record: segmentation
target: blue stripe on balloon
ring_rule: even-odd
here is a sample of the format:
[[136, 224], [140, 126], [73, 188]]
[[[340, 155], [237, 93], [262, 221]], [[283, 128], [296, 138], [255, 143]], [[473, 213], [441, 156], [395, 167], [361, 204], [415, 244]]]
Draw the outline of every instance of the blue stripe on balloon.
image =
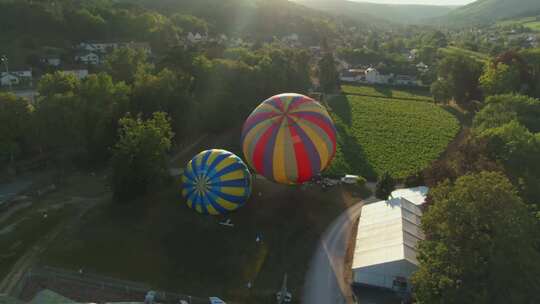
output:
[[211, 151], [207, 151], [202, 157], [201, 166], [201, 171], [203, 171], [203, 173], [206, 168], [209, 156], [211, 155]]
[[215, 194], [225, 200], [230, 202], [238, 204], [242, 204], [243, 202], [241, 201], [245, 200], [245, 197], [243, 196], [237, 196], [228, 194], [221, 192], [215, 191], [211, 191]]
[[221, 154], [216, 157], [213, 162], [209, 165], [208, 170], [209, 171], [214, 169], [218, 164], [231, 155], [231, 154], [226, 153], [228, 154]]
[[210, 205], [212, 205], [219, 213], [223, 214], [228, 212], [228, 210], [221, 206], [216, 200], [217, 196], [211, 192], [208, 192], [207, 195]]
[[237, 179], [233, 180], [223, 181], [214, 182], [210, 184], [213, 187], [244, 187], [249, 186], [249, 182], [247, 178], [242, 178], [244, 179]]
[[275, 124], [270, 128], [274, 128], [273, 129], [265, 146], [263, 157], [263, 170], [262, 174], [271, 178], [272, 179], [274, 178], [273, 169], [274, 148], [277, 136], [280, 129], [281, 124]]
[[209, 180], [213, 181], [218, 178], [224, 175], [237, 170], [243, 169], [244, 167], [243, 163], [237, 162], [236, 162], [222, 169], [218, 172], [217, 172], [213, 175], [209, 176]]

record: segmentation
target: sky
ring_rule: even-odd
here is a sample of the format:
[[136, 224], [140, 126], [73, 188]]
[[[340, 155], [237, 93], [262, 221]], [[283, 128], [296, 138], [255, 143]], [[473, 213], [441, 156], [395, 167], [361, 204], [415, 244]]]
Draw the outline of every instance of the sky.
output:
[[354, 1], [363, 2], [367, 2], [393, 4], [415, 4], [436, 5], [463, 5], [471, 3], [475, 1], [476, 0], [352, 0]]

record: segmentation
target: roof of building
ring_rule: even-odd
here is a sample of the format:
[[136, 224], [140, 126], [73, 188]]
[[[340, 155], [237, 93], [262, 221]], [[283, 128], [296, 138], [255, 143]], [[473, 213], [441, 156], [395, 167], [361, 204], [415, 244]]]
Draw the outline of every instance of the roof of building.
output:
[[419, 186], [419, 187], [400, 189], [396, 190], [391, 193], [390, 198], [397, 198], [401, 197], [418, 206], [424, 204], [429, 190], [429, 188], [424, 186]]
[[365, 70], [363, 69], [349, 69], [341, 71], [341, 75], [343, 77], [355, 77], [361, 75], [365, 75]]
[[424, 235], [420, 228], [420, 225], [422, 212], [419, 207], [403, 198], [397, 198], [387, 201], [381, 201], [363, 206], [359, 222], [352, 267], [353, 269], [366, 267], [395, 261], [406, 260], [418, 266], [416, 257], [417, 253], [416, 247], [418, 240], [424, 239]]

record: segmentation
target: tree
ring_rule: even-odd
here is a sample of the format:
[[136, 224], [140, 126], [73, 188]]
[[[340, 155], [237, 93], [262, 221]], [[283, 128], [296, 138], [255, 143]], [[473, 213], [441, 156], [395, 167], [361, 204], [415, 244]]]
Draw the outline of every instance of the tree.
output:
[[390, 176], [388, 172], [385, 172], [378, 181], [376, 188], [375, 194], [377, 198], [385, 200], [390, 196], [391, 192], [395, 190], [395, 180]]
[[145, 121], [140, 118], [125, 117], [120, 120], [119, 138], [113, 149], [112, 167], [113, 171], [112, 184], [114, 196], [117, 201], [129, 201], [139, 196], [146, 194], [153, 187], [159, 184], [168, 175], [167, 166], [167, 152], [171, 146], [173, 135], [170, 125], [170, 121], [166, 114], [162, 112], [155, 112], [151, 119]]
[[466, 103], [473, 100], [480, 100], [481, 96], [481, 93], [479, 89], [479, 78], [482, 72], [482, 65], [474, 59], [462, 54], [453, 54], [447, 56], [440, 61], [438, 67], [438, 77], [446, 82], [451, 96], [461, 105], [467, 105]]
[[451, 98], [451, 89], [449, 84], [447, 80], [442, 79], [434, 82], [432, 84], [430, 88], [431, 93], [433, 96], [435, 101], [438, 102], [443, 103], [447, 103]]
[[323, 92], [327, 93], [331, 93], [336, 92], [339, 88], [339, 74], [336, 68], [336, 63], [332, 53], [326, 53], [320, 60], [318, 64], [318, 76], [321, 88]]
[[2, 122], [0, 125], [0, 163], [9, 162], [13, 163], [18, 155], [22, 152], [26, 140], [28, 136], [29, 127], [33, 108], [23, 99], [19, 98], [12, 94], [8, 93], [0, 93], [0, 121]]
[[182, 127], [186, 126], [186, 119], [190, 113], [191, 109], [191, 102], [188, 91], [191, 85], [192, 77], [185, 73], [174, 73], [168, 69], [164, 69], [155, 75], [141, 71], [137, 74], [133, 85], [132, 102], [131, 108], [133, 113], [140, 113], [145, 117], [150, 117], [152, 113], [160, 111], [168, 113], [171, 118], [173, 129], [176, 134], [180, 134]]
[[204, 34], [208, 33], [208, 23], [204, 20], [191, 15], [178, 14], [174, 14], [171, 18], [172, 22], [179, 27], [183, 29], [186, 33], [188, 32]]
[[416, 298], [420, 303], [534, 303], [540, 300], [537, 291], [540, 287], [540, 266], [537, 262], [540, 256], [536, 248], [537, 222], [518, 195], [506, 177], [499, 173], [483, 172], [459, 177], [455, 183], [445, 182], [430, 190], [431, 204], [422, 217], [422, 228], [427, 238], [419, 243], [418, 251], [419, 269], [412, 277]]
[[485, 106], [476, 114], [474, 121], [474, 127], [476, 131], [482, 131], [487, 129], [501, 126], [513, 120], [517, 120], [522, 124], [530, 131], [534, 133], [540, 132], [540, 100], [522, 95], [507, 94], [503, 95], [497, 95], [488, 97], [485, 102]]
[[84, 137], [82, 131], [82, 111], [81, 102], [79, 97], [70, 92], [66, 94], [56, 94], [44, 97], [40, 99], [36, 106], [35, 118], [35, 122], [34, 126], [36, 134], [36, 141], [42, 151], [50, 152], [54, 153], [55, 158], [59, 159], [62, 163], [71, 158], [76, 154], [80, 153], [84, 146]]
[[124, 82], [113, 83], [112, 79], [107, 73], [100, 73], [88, 76], [81, 84], [78, 94], [81, 101], [82, 136], [83, 135], [85, 151], [88, 161], [99, 163], [108, 159], [110, 155], [110, 149], [115, 143], [119, 119], [124, 116], [129, 111], [130, 105], [129, 97], [130, 89]]
[[105, 69], [115, 82], [123, 81], [129, 84], [134, 83], [136, 73], [141, 70], [147, 71], [152, 67], [147, 62], [147, 55], [144, 50], [125, 47], [127, 48], [118, 48], [116, 49], [106, 57], [105, 64]]
[[74, 75], [68, 74], [59, 71], [52, 74], [47, 74], [42, 77], [41, 78], [38, 84], [38, 91], [40, 96], [44, 97], [51, 96], [55, 94], [60, 94], [73, 93], [79, 88], [80, 82]]
[[492, 95], [508, 93], [512, 93], [519, 92], [521, 83], [520, 78], [520, 72], [516, 66], [509, 66], [503, 63], [497, 63], [499, 64], [492, 63], [494, 64], [488, 64], [483, 74], [480, 78], [480, 84], [483, 91], [485, 95]]

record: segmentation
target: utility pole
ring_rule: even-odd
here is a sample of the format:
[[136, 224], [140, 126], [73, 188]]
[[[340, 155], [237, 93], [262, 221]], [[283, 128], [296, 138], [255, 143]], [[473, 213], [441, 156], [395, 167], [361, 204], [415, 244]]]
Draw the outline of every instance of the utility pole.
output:
[[9, 74], [8, 57], [5, 55], [1, 55], [0, 57], [0, 61], [4, 63], [5, 68], [8, 79], [9, 90], [12, 91], [12, 87], [10, 78], [8, 77], [10, 76]]

